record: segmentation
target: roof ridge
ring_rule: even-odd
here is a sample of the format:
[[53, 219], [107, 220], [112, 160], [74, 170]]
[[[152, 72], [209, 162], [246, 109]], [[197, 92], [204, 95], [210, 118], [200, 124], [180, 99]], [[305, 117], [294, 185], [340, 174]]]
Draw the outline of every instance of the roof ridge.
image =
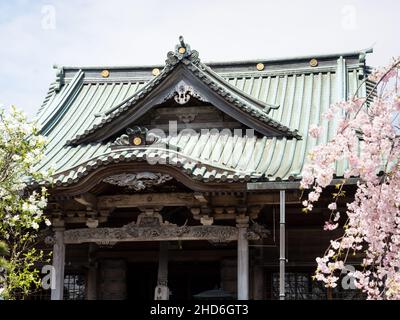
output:
[[40, 118], [42, 112], [48, 104], [49, 101], [56, 91], [56, 82], [51, 82], [50, 85], [49, 85], [43, 100], [35, 116], [36, 118]]
[[255, 102], [253, 103], [259, 104], [261, 108], [265, 109], [265, 106], [269, 107], [266, 113], [269, 113], [270, 109], [276, 109], [280, 107], [280, 105], [272, 104], [264, 102], [261, 101], [251, 96], [244, 91], [239, 89], [231, 84], [219, 74], [203, 63], [200, 64], [204, 65], [208, 72], [220, 81], [227, 87], [236, 93], [238, 93], [243, 96], [244, 96], [249, 100]]
[[[243, 60], [219, 61], [204, 61], [203, 63], [209, 66], [218, 66], [242, 64], [252, 64], [260, 62], [279, 62], [301, 60], [306, 60], [312, 58], [337, 58], [341, 56], [345, 57], [349, 56], [364, 55], [373, 52], [373, 47], [354, 51], [349, 51], [333, 53], [319, 53], [307, 55], [298, 56], [276, 57], [267, 58], [263, 57]], [[61, 66], [59, 67], [65, 70], [71, 69], [74, 70], [100, 69], [98, 70], [107, 69], [146, 69], [159, 68], [165, 66], [162, 64], [154, 64], [132, 65], [106, 65], [78, 66]]]

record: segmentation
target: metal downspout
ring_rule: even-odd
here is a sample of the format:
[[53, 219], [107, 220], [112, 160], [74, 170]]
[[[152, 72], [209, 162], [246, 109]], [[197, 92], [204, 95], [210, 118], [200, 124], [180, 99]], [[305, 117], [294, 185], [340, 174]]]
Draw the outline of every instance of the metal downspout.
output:
[[285, 190], [280, 190], [280, 256], [279, 260], [280, 264], [279, 275], [279, 299], [281, 300], [285, 300], [285, 264], [286, 260], [285, 253], [285, 233], [286, 235], [285, 228]]

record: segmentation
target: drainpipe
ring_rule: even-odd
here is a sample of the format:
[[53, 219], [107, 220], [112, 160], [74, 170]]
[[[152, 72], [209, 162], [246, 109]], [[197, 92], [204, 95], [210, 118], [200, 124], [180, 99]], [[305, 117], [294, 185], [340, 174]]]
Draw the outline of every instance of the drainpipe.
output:
[[280, 264], [279, 275], [279, 299], [281, 300], [285, 300], [285, 264], [286, 260], [285, 253], [285, 201], [285, 190], [280, 190], [280, 256], [279, 260]]

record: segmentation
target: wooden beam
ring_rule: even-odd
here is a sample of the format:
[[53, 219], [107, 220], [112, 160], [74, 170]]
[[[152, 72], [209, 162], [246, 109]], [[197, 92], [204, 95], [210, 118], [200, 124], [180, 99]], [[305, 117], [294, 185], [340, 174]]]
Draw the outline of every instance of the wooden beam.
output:
[[140, 227], [133, 225], [128, 225], [121, 228], [72, 229], [65, 231], [64, 239], [66, 244], [92, 243], [94, 242], [99, 244], [104, 243], [129, 242], [146, 241], [169, 241], [192, 240], [210, 240], [224, 242], [228, 242], [237, 240], [238, 236], [237, 228], [230, 226], [184, 226], [180, 227], [176, 226], [144, 227]]
[[204, 195], [204, 194], [199, 192], [195, 192], [194, 194], [194, 198], [200, 202], [203, 203], [207, 203], [208, 201]]
[[[99, 196], [97, 204], [98, 208], [126, 208], [135, 207], [158, 206], [175, 206], [200, 207], [206, 203], [208, 203], [210, 207], [217, 206], [223, 207], [227, 205], [232, 206], [244, 205], [236, 195], [214, 195], [211, 199], [207, 199], [203, 194], [195, 193], [158, 193], [156, 194], [139, 194], [125, 195]], [[246, 205], [256, 205], [279, 204], [279, 193], [269, 193], [267, 194], [249, 194], [247, 198]], [[287, 194], [287, 204], [299, 204], [300, 202], [299, 196], [297, 193]]]
[[[86, 223], [88, 219], [89, 218], [93, 218], [89, 216], [90, 212], [83, 210], [73, 210], [75, 211], [67, 210], [69, 211], [64, 211], [63, 214], [62, 218], [64, 222], [68, 224], [73, 223]], [[95, 219], [99, 221], [99, 223], [103, 223], [107, 221], [109, 213], [109, 211], [101, 211], [99, 216], [95, 217], [97, 218]], [[52, 222], [55, 219], [60, 218], [57, 216], [51, 215]]]
[[[279, 192], [270, 192], [268, 193], [256, 193], [247, 195], [247, 199], [243, 202], [243, 200], [234, 195], [214, 195], [210, 201], [210, 205], [217, 207], [223, 207], [228, 205], [236, 207], [239, 206], [268, 205], [279, 204]], [[295, 192], [287, 195], [288, 199], [287, 203], [292, 204], [301, 204], [300, 197], [300, 193]]]
[[98, 201], [96, 196], [90, 193], [87, 193], [77, 196], [74, 197], [74, 200], [86, 207], [88, 207], [92, 209], [95, 209], [97, 206], [97, 201]]
[[158, 193], [156, 194], [140, 194], [124, 195], [106, 196], [102, 196], [98, 197], [98, 208], [126, 208], [135, 207], [158, 206], [200, 206], [202, 203], [194, 197], [193, 193]]
[[[169, 241], [206, 240], [225, 243], [238, 240], [238, 228], [231, 226], [210, 225], [200, 226], [178, 226], [169, 224], [151, 227], [142, 227], [131, 223], [119, 228], [90, 228], [70, 229], [65, 231], [64, 236], [64, 242], [67, 244], [94, 243], [100, 244], [107, 243], [127, 242], [150, 241]], [[261, 236], [254, 232], [248, 231], [245, 236], [250, 240], [258, 240]]]

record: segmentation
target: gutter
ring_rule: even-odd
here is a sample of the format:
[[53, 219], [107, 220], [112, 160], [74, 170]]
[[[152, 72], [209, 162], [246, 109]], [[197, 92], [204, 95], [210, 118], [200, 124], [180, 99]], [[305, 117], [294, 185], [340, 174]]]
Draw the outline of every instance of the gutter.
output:
[[[300, 187], [300, 182], [299, 180], [297, 181], [280, 181], [254, 182], [250, 182], [246, 184], [246, 188], [248, 191], [252, 191], [275, 190], [282, 190], [299, 189]], [[349, 185], [356, 185], [359, 180], [359, 178], [348, 178], [350, 179], [346, 179], [346, 184]], [[337, 184], [342, 182], [343, 179], [336, 178], [331, 181], [330, 185], [328, 186], [333, 186]]]

